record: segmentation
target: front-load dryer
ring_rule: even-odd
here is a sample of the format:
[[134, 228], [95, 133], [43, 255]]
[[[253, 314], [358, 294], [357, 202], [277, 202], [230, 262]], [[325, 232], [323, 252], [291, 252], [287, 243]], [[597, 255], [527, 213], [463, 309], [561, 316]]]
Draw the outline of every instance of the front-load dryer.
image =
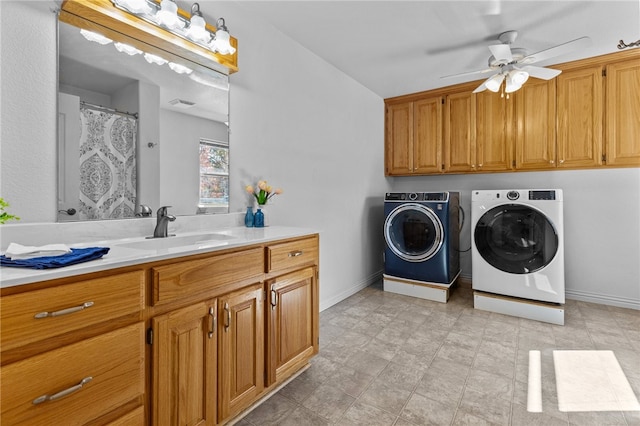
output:
[[[384, 264], [384, 290], [442, 301], [448, 299], [448, 290], [460, 273], [459, 248], [459, 192], [420, 192], [418, 193], [389, 193], [385, 194], [384, 213], [384, 237], [385, 241]], [[443, 297], [434, 297], [406, 292], [413, 286], [418, 286], [417, 290], [429, 292], [426, 288], [447, 289]]]
[[[520, 299], [514, 311], [540, 306], [534, 302], [548, 302], [562, 305], [565, 301], [563, 215], [563, 193], [559, 188], [551, 190], [480, 190], [472, 191], [472, 286], [475, 292], [486, 292], [485, 296], [493, 297], [492, 303], [501, 298], [496, 296], [508, 296]], [[530, 306], [524, 306], [525, 301], [531, 301]]]

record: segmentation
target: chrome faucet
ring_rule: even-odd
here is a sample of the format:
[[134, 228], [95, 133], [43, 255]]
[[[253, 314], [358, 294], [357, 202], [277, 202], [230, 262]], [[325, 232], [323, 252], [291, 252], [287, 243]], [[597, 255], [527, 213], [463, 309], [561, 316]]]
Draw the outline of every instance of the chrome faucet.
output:
[[176, 220], [175, 216], [167, 214], [167, 209], [172, 206], [162, 206], [157, 211], [157, 223], [154, 232], [154, 238], [164, 238], [168, 237], [168, 223]]

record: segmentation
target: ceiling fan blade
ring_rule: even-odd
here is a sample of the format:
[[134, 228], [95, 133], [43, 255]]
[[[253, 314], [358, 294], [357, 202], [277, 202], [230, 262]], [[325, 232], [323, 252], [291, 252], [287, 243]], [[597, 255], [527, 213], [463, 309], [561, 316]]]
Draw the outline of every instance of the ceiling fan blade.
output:
[[526, 71], [532, 77], [545, 80], [549, 80], [554, 78], [562, 72], [559, 70], [535, 66], [526, 66], [521, 68], [521, 70]]
[[523, 64], [528, 64], [541, 61], [568, 53], [574, 50], [587, 47], [591, 44], [591, 38], [586, 36], [585, 36], [538, 52], [529, 55], [516, 62]]
[[480, 70], [461, 73], [450, 75], [448, 75], [440, 77], [441, 79], [448, 78], [452, 78], [479, 74], [483, 74], [485, 73], [494, 71], [495, 70], [491, 68], [487, 68], [487, 69]]
[[498, 44], [489, 46], [489, 49], [497, 61], [506, 63], [510, 63], [513, 59], [510, 47], [506, 44]]
[[485, 84], [485, 82], [484, 82], [474, 90], [473, 93], [478, 93], [487, 90], [487, 88]]

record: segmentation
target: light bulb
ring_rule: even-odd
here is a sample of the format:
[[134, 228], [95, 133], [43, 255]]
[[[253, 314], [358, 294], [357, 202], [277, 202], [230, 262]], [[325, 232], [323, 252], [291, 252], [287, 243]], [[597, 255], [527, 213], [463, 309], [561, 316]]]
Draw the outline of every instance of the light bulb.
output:
[[197, 15], [193, 14], [191, 18], [189, 27], [186, 33], [187, 37], [194, 41], [204, 43], [208, 43], [211, 38], [211, 34], [207, 31], [205, 27], [206, 23], [202, 16]]
[[513, 82], [520, 85], [521, 86], [528, 80], [529, 76], [529, 74], [525, 71], [519, 69], [515, 69], [509, 72], [509, 73]]
[[505, 78], [503, 74], [496, 74], [490, 78], [484, 83], [486, 88], [491, 91], [494, 92], [498, 92], [502, 83], [502, 82]]
[[155, 55], [148, 53], [144, 53], [144, 57], [147, 62], [151, 64], [151, 63], [159, 65], [163, 65], [169, 62], [165, 59], [156, 55]]
[[179, 74], [191, 74], [192, 70], [189, 68], [185, 66], [176, 63], [170, 62], [168, 64], [171, 69], [175, 72]]
[[510, 93], [514, 92], [518, 90], [522, 87], [522, 84], [520, 84], [512, 79], [511, 72], [507, 75], [506, 80], [506, 84], [505, 91], [506, 93]]
[[157, 12], [156, 17], [161, 24], [171, 29], [183, 29], [185, 26], [185, 22], [181, 20], [178, 16], [177, 12], [178, 8], [177, 4], [172, 0], [161, 0], [161, 9]]
[[102, 45], [106, 45], [112, 42], [112, 40], [100, 34], [90, 31], [83, 29], [79, 30], [83, 36], [88, 40], [94, 42], [96, 42]]
[[117, 5], [122, 7], [132, 12], [137, 13], [148, 14], [152, 12], [152, 8], [149, 5], [146, 0], [114, 0]]
[[115, 42], [114, 45], [117, 50], [123, 53], [125, 53], [131, 56], [144, 53], [140, 50], [132, 46], [123, 43], [117, 42]]
[[211, 42], [210, 46], [213, 50], [218, 52], [224, 55], [229, 54], [233, 54], [236, 50], [230, 43], [230, 36], [228, 32], [223, 30], [218, 30], [215, 34], [215, 39]]

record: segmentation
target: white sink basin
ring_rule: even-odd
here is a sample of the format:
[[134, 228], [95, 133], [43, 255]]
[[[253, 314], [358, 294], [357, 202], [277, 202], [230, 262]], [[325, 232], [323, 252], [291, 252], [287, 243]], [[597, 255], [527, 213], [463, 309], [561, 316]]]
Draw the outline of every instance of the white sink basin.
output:
[[188, 246], [207, 247], [224, 244], [228, 240], [236, 238], [234, 237], [219, 233], [206, 233], [208, 234], [203, 234], [179, 236], [172, 236], [164, 238], [149, 238], [141, 241], [137, 241], [129, 243], [120, 244], [117, 246], [135, 249], [148, 250], [171, 249], [171, 248]]

